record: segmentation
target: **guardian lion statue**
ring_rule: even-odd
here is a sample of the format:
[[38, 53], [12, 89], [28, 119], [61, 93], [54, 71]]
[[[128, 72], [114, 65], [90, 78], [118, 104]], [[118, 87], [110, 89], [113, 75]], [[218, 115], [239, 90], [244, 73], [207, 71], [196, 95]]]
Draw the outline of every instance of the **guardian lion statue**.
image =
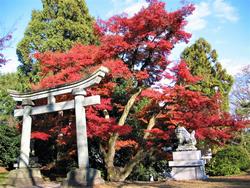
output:
[[175, 133], [178, 140], [178, 146], [177, 151], [182, 151], [193, 150], [197, 150], [197, 148], [195, 146], [197, 142], [195, 137], [195, 133], [194, 129], [190, 134], [183, 126], [179, 126], [175, 129]]

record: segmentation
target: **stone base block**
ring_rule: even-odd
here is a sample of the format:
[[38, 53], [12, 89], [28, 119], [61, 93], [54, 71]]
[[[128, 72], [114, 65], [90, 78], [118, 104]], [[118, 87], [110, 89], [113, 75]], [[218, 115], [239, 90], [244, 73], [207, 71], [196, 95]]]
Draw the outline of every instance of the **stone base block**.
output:
[[204, 160], [189, 160], [187, 161], [169, 161], [169, 166], [172, 167], [188, 167], [193, 166], [191, 167], [200, 166], [204, 166], [205, 164]]
[[21, 169], [11, 170], [8, 176], [7, 184], [16, 187], [24, 187], [35, 186], [44, 182], [41, 174], [40, 169], [34, 168], [19, 168]]
[[203, 159], [202, 161], [201, 155], [201, 151], [199, 150], [195, 151], [181, 151], [173, 152], [173, 161], [169, 161], [169, 166], [172, 167], [171, 175], [173, 179], [178, 180], [197, 180], [206, 179], [207, 177], [205, 173], [205, 163]]
[[178, 151], [194, 151], [198, 149], [193, 145], [179, 145], [177, 149], [175, 150]]
[[89, 186], [100, 184], [103, 184], [105, 181], [101, 178], [101, 174], [99, 170], [91, 168], [87, 168], [89, 169], [76, 169], [71, 171], [67, 174], [67, 178], [62, 183], [62, 187], [65, 188], [73, 188]]
[[204, 168], [203, 169], [201, 165], [200, 167], [173, 167], [171, 173], [172, 178], [176, 180], [200, 180], [207, 179], [207, 176], [205, 175]]
[[173, 160], [176, 161], [180, 161], [195, 160], [200, 160], [201, 158], [201, 151], [199, 150], [195, 151], [181, 151], [173, 152]]

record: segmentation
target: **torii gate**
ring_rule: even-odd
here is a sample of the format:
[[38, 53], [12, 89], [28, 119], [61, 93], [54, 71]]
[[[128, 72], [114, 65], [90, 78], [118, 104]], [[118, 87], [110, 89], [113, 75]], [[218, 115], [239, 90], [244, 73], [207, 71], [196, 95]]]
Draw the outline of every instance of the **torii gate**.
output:
[[[86, 93], [85, 89], [95, 84], [99, 83], [108, 71], [108, 69], [104, 67], [100, 67], [98, 70], [87, 78], [82, 80], [50, 89], [37, 91], [33, 92], [23, 93], [19, 93], [15, 91], [10, 90], [9, 93], [12, 98], [16, 101], [22, 102], [23, 109], [15, 109], [14, 114], [15, 117], [19, 117], [23, 116], [22, 130], [21, 141], [21, 150], [19, 164], [19, 168], [24, 168], [29, 167], [29, 160], [30, 146], [31, 132], [32, 120], [31, 115], [35, 115], [53, 112], [71, 109], [75, 109], [76, 125], [77, 146], [78, 158], [78, 165], [80, 169], [87, 169], [89, 166], [88, 148], [87, 137], [85, 109], [84, 107], [89, 105], [100, 104], [100, 95], [85, 97]], [[56, 103], [55, 96], [64, 94], [71, 93], [75, 96], [74, 100], [67, 101], [61, 102]], [[32, 101], [43, 98], [47, 98], [47, 105], [32, 107], [35, 105]]]

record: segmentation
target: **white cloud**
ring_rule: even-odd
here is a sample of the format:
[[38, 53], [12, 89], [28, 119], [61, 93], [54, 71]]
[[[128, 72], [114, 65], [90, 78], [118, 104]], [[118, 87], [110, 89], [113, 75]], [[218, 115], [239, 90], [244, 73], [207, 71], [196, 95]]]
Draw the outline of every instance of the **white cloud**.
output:
[[228, 41], [221, 39], [216, 39], [216, 41], [214, 43], [217, 45], [222, 45], [223, 43], [224, 46], [228, 44]]
[[209, 3], [205, 2], [198, 3], [200, 4], [195, 5], [195, 10], [192, 15], [191, 15], [187, 18], [188, 22], [187, 26], [186, 27], [187, 31], [191, 32], [194, 31], [201, 30], [205, 28], [207, 24], [207, 22], [205, 18], [209, 16], [212, 13], [210, 9]]
[[[130, 3], [134, 1], [135, 0], [123, 0], [123, 2], [128, 3]], [[121, 3], [121, 0], [112, 0], [113, 3]]]
[[108, 12], [107, 17], [114, 16], [112, 15], [124, 13], [128, 14], [128, 16], [132, 16], [136, 13], [143, 7], [147, 7], [148, 6], [148, 2], [147, 4], [146, 0], [122, 0], [124, 1], [118, 0], [112, 0], [113, 4], [113, 6], [112, 10]]
[[16, 51], [12, 49], [14, 48], [8, 48], [2, 51], [3, 55], [4, 53], [5, 58], [9, 60], [6, 64], [1, 67], [0, 68], [0, 73], [6, 73], [15, 72], [17, 71], [17, 67], [19, 64], [17, 56], [15, 52]]
[[144, 1], [140, 1], [136, 3], [131, 4], [130, 6], [124, 9], [124, 12], [128, 14], [130, 16], [132, 16], [136, 13], [143, 7], [147, 7], [148, 5], [148, 3], [147, 2], [143, 0]]
[[215, 27], [211, 30], [215, 33], [217, 33], [222, 30], [222, 27], [221, 26], [217, 26]]
[[210, 1], [212, 0], [207, 0], [195, 5], [195, 10], [192, 15], [191, 15], [187, 18], [188, 22], [187, 27], [186, 25], [186, 30], [190, 32], [197, 31], [201, 30], [207, 27], [208, 20], [207, 22], [207, 20], [209, 16], [213, 15], [223, 21], [235, 22], [239, 20], [239, 15], [238, 17], [237, 9], [228, 3], [223, 0], [218, 0]]
[[17, 62], [9, 61], [11, 62], [7, 62], [5, 66], [4, 64], [1, 68], [0, 66], [0, 73], [7, 73], [16, 72], [17, 70], [17, 66], [20, 64]]
[[246, 59], [236, 59], [238, 60], [226, 58], [224, 59], [220, 59], [220, 61], [222, 65], [222, 67], [226, 69], [229, 74], [234, 75], [235, 75], [241, 71], [242, 67], [243, 67], [250, 64], [250, 60]]
[[235, 22], [239, 20], [239, 18], [236, 8], [231, 5], [223, 0], [215, 0], [213, 4], [214, 12], [215, 10], [215, 15], [220, 18], [224, 21], [227, 20], [225, 21]]
[[168, 56], [169, 60], [173, 61], [176, 60], [180, 59], [180, 55], [182, 51], [183, 53], [183, 51], [188, 45], [185, 43], [184, 42], [176, 44], [172, 51], [171, 50], [171, 54]]

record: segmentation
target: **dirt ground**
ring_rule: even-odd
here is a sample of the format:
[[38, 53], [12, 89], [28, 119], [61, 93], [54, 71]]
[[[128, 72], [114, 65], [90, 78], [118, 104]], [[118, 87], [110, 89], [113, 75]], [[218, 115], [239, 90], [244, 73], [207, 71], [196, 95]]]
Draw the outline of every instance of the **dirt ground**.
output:
[[95, 186], [95, 188], [250, 188], [250, 175], [248, 174], [249, 175], [239, 176], [218, 177], [211, 177], [207, 180], [205, 181], [175, 181], [155, 182], [121, 182], [117, 183], [111, 182], [113, 183], [107, 183], [104, 185]]
[[[171, 180], [159, 182], [128, 182], [130, 181], [122, 182], [108, 182], [103, 185], [99, 185], [88, 187], [91, 188], [250, 188], [250, 175], [249, 173], [244, 175], [238, 176], [216, 177], [211, 177], [207, 180], [203, 181], [175, 181]], [[44, 184], [31, 187], [34, 188], [60, 188], [60, 184], [58, 183], [51, 182], [47, 182]], [[6, 188], [10, 188], [10, 186], [6, 186], [0, 184], [0, 188], [2, 187]]]
[[4, 167], [0, 167], [0, 174], [3, 173], [7, 173], [8, 172]]

